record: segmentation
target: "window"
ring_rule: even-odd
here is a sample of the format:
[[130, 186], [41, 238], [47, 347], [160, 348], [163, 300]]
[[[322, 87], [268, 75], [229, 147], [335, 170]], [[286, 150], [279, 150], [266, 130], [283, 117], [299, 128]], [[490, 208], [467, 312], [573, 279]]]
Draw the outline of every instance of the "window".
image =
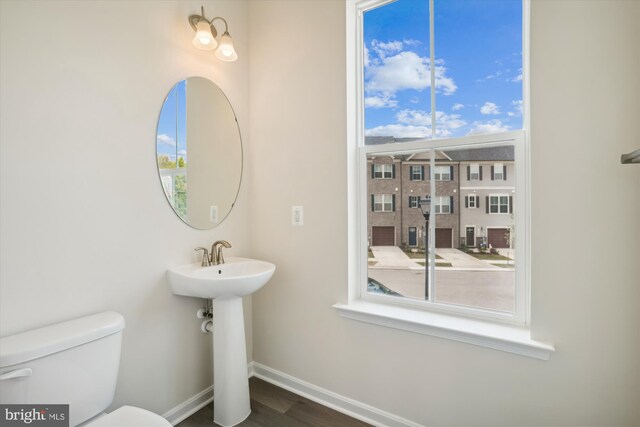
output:
[[[528, 31], [522, 1], [456, 0], [356, 0], [347, 3], [347, 63], [350, 70], [348, 83], [349, 193], [349, 304], [335, 304], [342, 316], [431, 335], [437, 323], [438, 335], [534, 357], [547, 358], [553, 347], [532, 341], [526, 328], [529, 260], [526, 250], [529, 237], [528, 216], [525, 206], [529, 191], [525, 166], [528, 160], [528, 141], [523, 124], [527, 109], [528, 56]], [[403, 212], [404, 203], [396, 206], [397, 214], [385, 216], [385, 223], [367, 209], [367, 194], [382, 194], [375, 190], [383, 184], [368, 176], [366, 164], [385, 156], [401, 166], [418, 159], [430, 167], [423, 183], [413, 181], [413, 169], [399, 177], [391, 189], [411, 203], [408, 192], [445, 196], [432, 196], [428, 223], [415, 211]], [[390, 227], [408, 232], [396, 244], [401, 249], [415, 228], [418, 241], [427, 243], [423, 272], [414, 266], [390, 270], [366, 259], [369, 246], [368, 229], [381, 226]], [[459, 248], [467, 238], [477, 246], [474, 251], [486, 250], [488, 241], [499, 253], [504, 265], [498, 266], [480, 256], [475, 259], [485, 267], [480, 271], [463, 271], [436, 257], [436, 247]], [[477, 325], [475, 318], [483, 318], [484, 324], [517, 325], [507, 333], [496, 330], [487, 335], [473, 332], [475, 326], [454, 328], [453, 324]], [[480, 180], [492, 168], [491, 179], [496, 179], [496, 164], [502, 164], [502, 182], [507, 180], [506, 163], [512, 179], [505, 184], [469, 187], [469, 181]], [[454, 198], [468, 190], [479, 191], [471, 203], [475, 208], [454, 212]], [[468, 180], [456, 179], [455, 165], [468, 165]], [[372, 280], [391, 292], [383, 294], [367, 291]], [[489, 216], [490, 197], [495, 197], [492, 209], [513, 214]], [[506, 229], [512, 238], [513, 245], [504, 244]], [[494, 187], [508, 192], [504, 194], [487, 194]], [[403, 276], [411, 281], [398, 286]], [[450, 317], [452, 333], [447, 332]]]
[[372, 177], [375, 179], [391, 179], [395, 177], [395, 165], [391, 164], [372, 164]]
[[425, 178], [423, 178], [424, 174], [424, 166], [412, 165], [414, 166], [410, 166], [410, 176], [412, 181], [421, 181]]
[[434, 177], [436, 181], [449, 181], [453, 179], [452, 177], [453, 173], [453, 166], [435, 166], [434, 171]]
[[409, 196], [409, 208], [418, 208], [420, 207], [419, 204], [420, 197], [418, 196]]
[[491, 167], [492, 173], [492, 180], [506, 180], [506, 166], [500, 163], [496, 163]]
[[504, 214], [512, 212], [512, 198], [507, 195], [491, 195], [487, 196], [488, 202], [488, 213], [493, 214]]
[[472, 181], [477, 181], [482, 179], [481, 176], [481, 166], [478, 164], [472, 164], [467, 166], [467, 180]]
[[437, 214], [448, 214], [453, 213], [452, 205], [453, 207], [452, 199], [454, 198], [450, 196], [437, 196], [431, 199], [434, 206], [434, 212]]
[[372, 211], [377, 212], [393, 212], [395, 209], [395, 195], [385, 194], [371, 196], [372, 200]]
[[479, 197], [476, 195], [470, 195], [465, 197], [465, 207], [470, 208], [478, 208], [479, 206]]

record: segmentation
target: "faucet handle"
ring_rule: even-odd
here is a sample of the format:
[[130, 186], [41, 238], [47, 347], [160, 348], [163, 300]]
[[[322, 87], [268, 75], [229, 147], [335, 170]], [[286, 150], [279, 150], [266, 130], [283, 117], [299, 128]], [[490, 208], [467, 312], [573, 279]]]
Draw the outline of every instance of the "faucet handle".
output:
[[203, 254], [203, 256], [201, 266], [210, 266], [210, 261], [208, 249], [203, 247], [198, 247], [194, 249], [196, 252], [200, 250], [204, 251]]

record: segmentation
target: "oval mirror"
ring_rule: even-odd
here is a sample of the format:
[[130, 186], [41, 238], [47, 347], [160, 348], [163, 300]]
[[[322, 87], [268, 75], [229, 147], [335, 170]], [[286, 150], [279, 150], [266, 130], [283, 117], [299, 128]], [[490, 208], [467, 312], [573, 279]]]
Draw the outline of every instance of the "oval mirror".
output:
[[233, 207], [239, 190], [242, 173], [242, 144], [237, 119], [231, 105], [222, 90], [210, 80], [200, 77], [191, 77], [177, 83], [171, 90], [165, 100], [158, 120], [156, 145], [158, 170], [166, 198], [179, 218], [192, 227], [198, 229], [209, 229], [214, 227], [225, 219]]

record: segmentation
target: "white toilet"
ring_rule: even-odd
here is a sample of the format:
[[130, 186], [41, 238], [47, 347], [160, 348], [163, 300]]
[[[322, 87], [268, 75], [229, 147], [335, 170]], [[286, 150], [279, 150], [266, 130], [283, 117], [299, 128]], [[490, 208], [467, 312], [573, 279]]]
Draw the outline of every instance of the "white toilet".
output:
[[123, 316], [115, 312], [104, 312], [52, 325], [5, 337], [0, 339], [0, 404], [69, 404], [70, 426], [113, 427], [170, 427], [170, 423], [159, 415], [137, 407], [123, 406], [108, 414], [103, 412], [113, 401], [119, 366], [122, 332], [125, 325]]

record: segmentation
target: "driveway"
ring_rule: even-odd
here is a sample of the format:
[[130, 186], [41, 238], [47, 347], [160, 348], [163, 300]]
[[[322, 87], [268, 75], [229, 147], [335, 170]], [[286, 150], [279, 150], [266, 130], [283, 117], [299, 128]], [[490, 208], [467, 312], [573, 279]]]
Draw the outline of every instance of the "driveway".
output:
[[410, 258], [399, 248], [395, 246], [372, 246], [370, 248], [377, 262], [378, 263], [374, 266], [378, 268], [417, 269], [424, 269], [424, 267], [416, 263]]
[[443, 258], [443, 262], [447, 262], [451, 263], [453, 268], [492, 270], [500, 269], [501, 267], [492, 266], [490, 263], [480, 260], [457, 249], [441, 248], [436, 248], [436, 254]]

